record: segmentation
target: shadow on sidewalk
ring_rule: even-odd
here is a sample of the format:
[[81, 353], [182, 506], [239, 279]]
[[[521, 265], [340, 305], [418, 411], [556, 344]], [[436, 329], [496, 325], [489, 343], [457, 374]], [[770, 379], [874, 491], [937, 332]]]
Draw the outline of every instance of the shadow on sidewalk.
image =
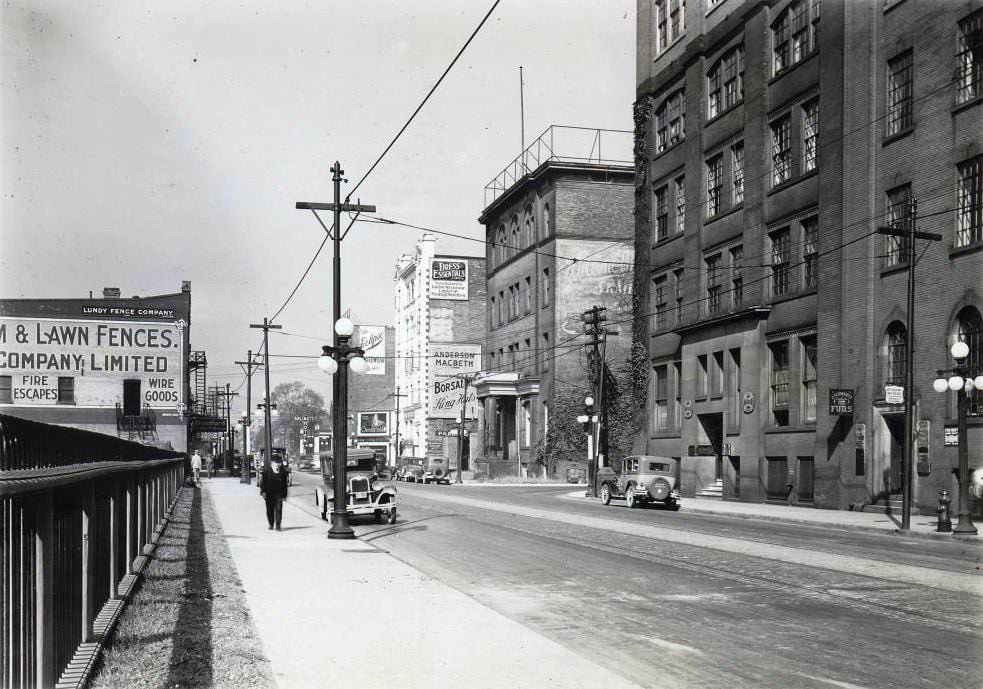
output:
[[202, 513], [202, 491], [195, 488], [190, 515], [189, 536], [187, 540], [185, 586], [175, 628], [174, 644], [168, 668], [168, 677], [163, 687], [211, 686], [213, 682], [211, 629], [212, 621], [212, 592]]

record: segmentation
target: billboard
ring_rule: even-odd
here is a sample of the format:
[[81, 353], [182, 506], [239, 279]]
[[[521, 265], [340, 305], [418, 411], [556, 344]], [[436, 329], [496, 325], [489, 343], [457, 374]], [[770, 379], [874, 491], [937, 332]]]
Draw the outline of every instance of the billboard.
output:
[[[465, 384], [464, 377], [473, 378], [476, 373], [481, 370], [481, 345], [472, 344], [431, 343], [431, 363], [429, 367], [429, 411], [428, 416], [432, 418], [453, 419], [460, 415]], [[466, 417], [476, 419], [478, 404], [473, 385], [469, 383], [467, 387], [467, 398]]]
[[184, 404], [184, 321], [172, 322], [61, 319], [57, 318], [0, 317], [0, 376], [9, 376], [10, 395], [8, 404], [27, 406], [43, 406], [67, 404], [77, 407], [113, 407], [118, 403], [131, 408], [147, 406], [156, 409], [180, 409]]
[[358, 325], [359, 346], [364, 352], [364, 358], [367, 364], [366, 369], [361, 375], [386, 375], [386, 326]]
[[373, 435], [388, 436], [389, 432], [389, 413], [385, 411], [377, 412], [358, 412], [358, 418], [357, 435], [361, 436], [366, 435]]
[[468, 261], [460, 259], [433, 258], [431, 262], [430, 285], [430, 298], [464, 301], [468, 301]]

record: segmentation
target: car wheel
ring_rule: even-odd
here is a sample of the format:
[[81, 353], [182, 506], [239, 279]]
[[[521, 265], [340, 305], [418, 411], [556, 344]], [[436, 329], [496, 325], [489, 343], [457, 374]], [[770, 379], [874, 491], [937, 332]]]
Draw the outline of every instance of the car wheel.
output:
[[600, 492], [600, 498], [603, 505], [609, 505], [611, 500], [611, 496], [610, 487], [607, 483], [603, 483], [601, 487]]
[[669, 506], [670, 510], [674, 511], [678, 511], [679, 510], [681, 506], [678, 500], [672, 500]]
[[388, 518], [388, 524], [395, 524], [396, 520], [397, 514], [395, 506], [393, 506], [389, 513]]
[[377, 524], [382, 522], [382, 511], [380, 510], [375, 510], [374, 513], [374, 520]]
[[625, 499], [627, 507], [630, 509], [635, 507], [637, 503], [635, 495], [635, 489], [633, 485], [629, 485], [626, 489], [625, 494]]

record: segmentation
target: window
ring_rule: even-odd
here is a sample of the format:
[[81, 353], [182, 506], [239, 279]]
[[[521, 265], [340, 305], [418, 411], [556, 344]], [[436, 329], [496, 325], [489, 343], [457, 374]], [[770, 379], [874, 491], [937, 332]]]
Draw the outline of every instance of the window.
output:
[[496, 264], [499, 265], [505, 262], [508, 256], [507, 236], [504, 224], [500, 226], [496, 251], [497, 255]]
[[533, 221], [532, 211], [531, 207], [527, 207], [524, 216], [524, 235], [522, 239], [522, 247], [527, 247], [532, 245], [536, 242], [535, 227]]
[[655, 430], [658, 432], [664, 432], [670, 430], [669, 419], [668, 376], [668, 370], [666, 365], [656, 366], [654, 370], [654, 414]]
[[13, 404], [12, 393], [12, 375], [0, 375], [0, 403], [7, 404]]
[[673, 363], [674, 406], [674, 423], [673, 427], [676, 431], [682, 428], [682, 362], [678, 361]]
[[958, 165], [957, 218], [957, 230], [955, 240], [955, 247], [964, 247], [983, 242], [983, 156], [979, 156]]
[[743, 142], [739, 142], [731, 147], [732, 157], [732, 200], [734, 207], [744, 202], [744, 149]]
[[511, 316], [512, 319], [518, 318], [520, 314], [520, 285], [517, 283], [510, 288], [512, 302], [511, 307], [512, 311]]
[[531, 276], [526, 276], [523, 287], [524, 291], [524, 313], [529, 314], [532, 310], [532, 293]]
[[550, 340], [548, 331], [542, 334], [542, 359], [543, 363], [542, 368], [544, 372], [549, 370], [550, 360], [552, 357], [552, 353], [550, 345]]
[[817, 165], [819, 111], [817, 98], [802, 106], [802, 130], [803, 152], [803, 172], [808, 172], [816, 169]]
[[698, 365], [697, 372], [697, 389], [696, 393], [697, 397], [706, 397], [709, 389], [709, 382], [708, 359], [707, 355], [698, 355], [697, 360]]
[[[983, 370], [983, 318], [977, 309], [971, 306], [961, 310], [958, 316], [958, 323], [957, 338], [969, 345], [969, 352], [965, 365], [973, 372], [978, 373]], [[968, 414], [972, 416], [983, 416], [983, 391], [977, 389], [968, 395]]]
[[742, 101], [744, 93], [744, 46], [738, 46], [727, 53], [718, 61], [714, 65], [707, 74], [708, 104], [708, 119], [711, 119]]
[[711, 385], [711, 395], [714, 397], [722, 397], [724, 393], [724, 351], [713, 352], [712, 358]]
[[543, 209], [542, 218], [542, 222], [543, 238], [547, 238], [550, 234], [550, 208], [549, 204], [545, 204]]
[[802, 222], [803, 244], [804, 288], [815, 288], [818, 284], [818, 218], [810, 218]]
[[531, 403], [528, 399], [522, 402], [522, 411], [523, 429], [522, 438], [524, 447], [529, 447], [531, 443]]
[[126, 416], [139, 416], [141, 413], [141, 379], [123, 379], [123, 414]]
[[684, 272], [682, 269], [674, 271], [675, 306], [675, 312], [676, 323], [682, 323], [684, 292], [683, 284]]
[[497, 306], [496, 297], [492, 296], [490, 300], [491, 306], [489, 317], [490, 323], [490, 328], [495, 328], [498, 324], [495, 319], [497, 312]]
[[819, 15], [819, 0], [799, 0], [788, 7], [772, 25], [773, 74], [776, 75], [791, 66], [800, 62], [810, 55], [817, 47], [817, 35]]
[[496, 359], [494, 351], [489, 352], [488, 359], [488, 364], [489, 370], [496, 371]]
[[721, 297], [722, 287], [720, 281], [720, 270], [721, 256], [719, 253], [705, 259], [706, 275], [707, 309], [708, 316], [714, 314], [720, 311], [721, 305]]
[[655, 190], [654, 204], [655, 208], [655, 221], [656, 239], [659, 241], [666, 239], [668, 235], [668, 186], [663, 186]]
[[507, 321], [507, 303], [506, 303], [504, 291], [500, 291], [498, 297], [498, 322], [500, 326]]
[[548, 268], [544, 268], [542, 272], [542, 303], [544, 307], [549, 305], [550, 301], [550, 281], [549, 283], [550, 272]]
[[769, 234], [771, 242], [771, 292], [773, 297], [781, 296], [789, 292], [790, 286], [790, 251], [789, 228], [785, 227]]
[[667, 284], [668, 280], [666, 274], [655, 278], [653, 288], [653, 298], [655, 322], [655, 331], [667, 328], [669, 324], [669, 314], [667, 300]]
[[905, 386], [907, 347], [907, 332], [905, 326], [896, 320], [888, 327], [886, 338], [886, 370], [884, 380], [885, 385]]
[[913, 76], [913, 54], [910, 50], [887, 62], [887, 96], [886, 100], [887, 114], [887, 135], [892, 136], [912, 127]]
[[817, 415], [817, 391], [816, 387], [817, 381], [817, 341], [816, 336], [800, 338], [802, 350], [802, 419], [803, 423], [815, 423]]
[[675, 209], [676, 213], [675, 224], [677, 233], [683, 233], [685, 229], [686, 199], [685, 190], [685, 179], [682, 175], [675, 180]]
[[738, 430], [741, 411], [741, 389], [740, 385], [741, 375], [741, 352], [740, 348], [730, 349], [730, 366], [728, 370], [728, 382], [727, 389], [728, 401], [729, 427], [734, 430]]
[[983, 94], [983, 10], [979, 10], [959, 23], [959, 30], [957, 64], [957, 103], [964, 103], [979, 97]]
[[75, 404], [74, 387], [74, 377], [58, 377], [58, 404]]
[[738, 246], [730, 249], [731, 271], [731, 292], [732, 304], [735, 308], [741, 306], [743, 299], [743, 246]]
[[[909, 232], [912, 219], [912, 201], [910, 183], [888, 191], [886, 195], [886, 210], [885, 219], [889, 227]], [[907, 264], [908, 259], [908, 237], [885, 235], [885, 267], [890, 267]]]
[[710, 218], [716, 215], [720, 212], [720, 199], [722, 184], [723, 158], [722, 154], [711, 159], [706, 163], [707, 177], [707, 217]]
[[654, 7], [654, 22], [657, 29], [657, 35], [656, 54], [660, 53], [667, 49], [669, 45], [685, 32], [685, 0], [655, 0]]
[[684, 92], [680, 89], [666, 99], [655, 115], [656, 143], [656, 153], [661, 153], [682, 140], [685, 133], [685, 113]]
[[788, 340], [769, 344], [772, 362], [771, 379], [771, 402], [774, 425], [783, 426], [788, 425], [788, 408], [789, 404], [788, 389], [789, 360], [788, 353]]
[[790, 115], [785, 115], [770, 125], [772, 150], [772, 185], [777, 186], [790, 179], [791, 173], [790, 119]]

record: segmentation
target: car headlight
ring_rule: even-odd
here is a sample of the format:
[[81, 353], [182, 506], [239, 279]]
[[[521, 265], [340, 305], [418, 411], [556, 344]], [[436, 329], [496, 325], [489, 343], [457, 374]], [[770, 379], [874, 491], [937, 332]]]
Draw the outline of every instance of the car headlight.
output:
[[637, 485], [637, 489], [643, 492], [646, 488], [646, 484], [644, 481], [640, 481]]

